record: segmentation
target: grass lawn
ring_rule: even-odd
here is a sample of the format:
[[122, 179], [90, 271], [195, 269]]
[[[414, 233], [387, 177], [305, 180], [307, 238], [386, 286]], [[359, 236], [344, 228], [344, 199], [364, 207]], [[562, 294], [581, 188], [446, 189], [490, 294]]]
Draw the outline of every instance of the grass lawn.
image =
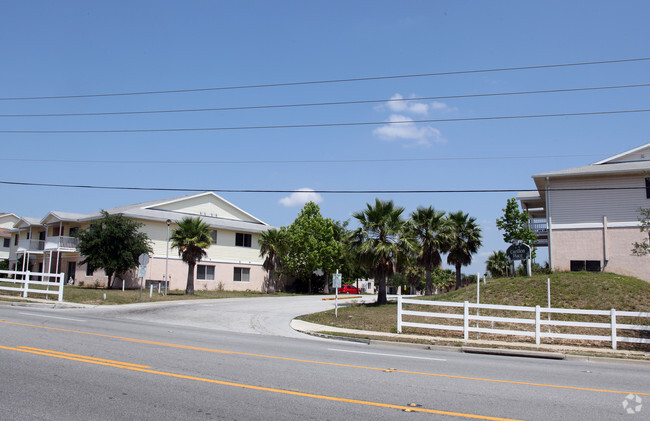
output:
[[[481, 284], [480, 303], [489, 304], [547, 307], [547, 279], [551, 278], [551, 307], [608, 310], [650, 312], [650, 283], [633, 278], [612, 274], [596, 274], [581, 272], [511, 278], [488, 279], [486, 285]], [[396, 332], [397, 318], [397, 306], [395, 302], [382, 306], [371, 304], [350, 306], [339, 308], [339, 317], [335, 319], [333, 311], [302, 316], [301, 320], [332, 326], [382, 332]], [[426, 300], [476, 303], [476, 283], [467, 287], [444, 294], [420, 298]], [[443, 337], [462, 338], [462, 332], [424, 329], [405, 327], [402, 332]], [[562, 333], [580, 333], [596, 335], [610, 335], [610, 329], [594, 329], [554, 326], [551, 331]], [[585, 321], [609, 323], [609, 316], [563, 315], [552, 315], [555, 320]], [[533, 313], [481, 310], [481, 315], [526, 318], [535, 318]], [[462, 324], [462, 320], [440, 319], [406, 316], [405, 320], [426, 323]], [[409, 305], [408, 309], [425, 311], [462, 313], [462, 309]], [[481, 334], [481, 339], [517, 341], [526, 341], [526, 337]], [[619, 318], [618, 323], [650, 325], [650, 318]], [[650, 346], [646, 344], [635, 344], [619, 343], [619, 348], [623, 348], [650, 351]], [[619, 336], [632, 336], [650, 338], [650, 332], [619, 331]], [[523, 330], [521, 326], [504, 323], [495, 323], [494, 328]], [[608, 342], [593, 342], [579, 341], [581, 345], [609, 346]], [[552, 343], [579, 343], [574, 340], [562, 340], [554, 339]], [[491, 327], [491, 322], [481, 322], [481, 327]]]
[[[268, 294], [256, 291], [214, 291], [196, 290], [194, 295], [185, 295], [184, 290], [169, 290], [167, 296], [158, 294], [157, 289], [155, 289], [150, 299], [148, 289], [142, 291], [142, 299], [140, 299], [140, 289], [132, 290], [110, 289], [74, 286], [65, 286], [63, 297], [64, 301], [68, 302], [97, 305], [106, 304], [123, 304], [143, 302], [171, 301], [201, 299], [211, 299], [241, 297], [254, 297], [269, 296]], [[29, 292], [29, 298], [47, 299], [56, 302], [57, 296], [52, 294], [50, 295], [34, 293]], [[9, 297], [15, 296], [15, 299], [9, 298], [3, 299], [6, 301], [20, 301], [20, 293], [16, 292], [0, 291], [0, 294]], [[38, 289], [45, 289], [45, 286], [32, 285], [31, 288]], [[3, 283], [3, 285], [15, 287], [16, 284]], [[275, 295], [290, 295], [279, 293]], [[57, 288], [51, 288], [53, 292]]]

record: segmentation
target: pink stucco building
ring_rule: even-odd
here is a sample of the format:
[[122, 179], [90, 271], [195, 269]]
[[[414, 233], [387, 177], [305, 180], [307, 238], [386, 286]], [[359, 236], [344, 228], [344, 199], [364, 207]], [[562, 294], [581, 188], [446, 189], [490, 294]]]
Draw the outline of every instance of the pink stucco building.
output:
[[647, 234], [640, 232], [638, 219], [640, 208], [650, 208], [650, 143], [649, 143], [590, 165], [532, 175], [537, 191], [519, 193], [518, 199], [531, 216], [531, 225], [539, 236], [538, 245], [548, 248], [548, 262], [554, 271], [584, 270], [597, 272], [602, 271], [627, 275], [650, 281], [650, 256], [642, 257], [633, 256], [631, 252], [633, 243], [647, 238]]
[[[143, 224], [141, 231], [145, 232], [152, 242], [153, 252], [147, 267], [145, 281], [169, 281], [169, 289], [184, 289], [187, 281], [187, 266], [168, 242], [168, 233], [174, 230], [176, 222], [187, 216], [200, 218], [210, 226], [213, 243], [207, 250], [207, 257], [198, 263], [195, 271], [195, 289], [256, 290], [263, 290], [267, 272], [263, 271], [258, 240], [260, 233], [272, 227], [212, 192], [204, 192], [185, 196], [118, 207], [105, 210], [110, 214], [121, 214]], [[84, 259], [77, 250], [76, 232], [89, 226], [92, 221], [101, 217], [100, 213], [85, 214], [51, 211], [41, 219], [25, 217], [20, 218], [9, 231], [11, 235], [9, 257], [10, 267], [18, 266], [17, 262], [23, 257], [24, 266], [15, 269], [29, 268], [32, 272], [65, 273], [65, 279], [77, 284], [94, 285], [106, 285], [107, 278], [102, 269], [93, 270], [80, 262]], [[135, 271], [124, 276], [127, 288], [139, 285]], [[116, 286], [121, 287], [119, 280]]]

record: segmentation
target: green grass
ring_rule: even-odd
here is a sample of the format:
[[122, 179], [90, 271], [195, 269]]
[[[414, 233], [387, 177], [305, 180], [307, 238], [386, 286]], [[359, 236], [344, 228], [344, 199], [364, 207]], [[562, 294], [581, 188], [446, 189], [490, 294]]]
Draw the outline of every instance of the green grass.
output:
[[[220, 291], [214, 290], [210, 291], [200, 290], [195, 290], [195, 295], [185, 295], [184, 290], [169, 290], [167, 296], [158, 294], [155, 288], [151, 298], [149, 296], [149, 290], [143, 290], [141, 300], [140, 298], [140, 289], [134, 290], [108, 289], [100, 288], [72, 286], [64, 286], [63, 300], [67, 302], [97, 305], [106, 305], [125, 304], [141, 302], [175, 301], [184, 300], [229, 298], [246, 297], [255, 297], [268, 296], [268, 294], [256, 291]], [[29, 293], [29, 298], [46, 299], [53, 302], [57, 300], [57, 295], [50, 295], [34, 293]], [[17, 301], [21, 298], [19, 293], [0, 290], [0, 294], [9, 297], [15, 297], [15, 299], [9, 298], [3, 299], [7, 301]], [[29, 288], [40, 289], [45, 289], [45, 286], [39, 286], [33, 285]], [[16, 286], [15, 283], [7, 286]], [[57, 288], [51, 288], [53, 292]], [[289, 295], [287, 294], [275, 294], [278, 295]]]
[[[582, 272], [510, 278], [489, 279], [486, 285], [480, 284], [480, 303], [534, 307], [533, 306], [547, 307], [547, 279], [551, 278], [551, 306], [555, 308], [595, 309], [606, 310], [650, 312], [650, 283], [633, 278], [612, 274], [595, 274]], [[339, 317], [335, 319], [333, 311], [302, 316], [301, 320], [332, 326], [380, 332], [396, 332], [397, 316], [397, 307], [395, 303], [382, 306], [372, 304], [347, 306], [339, 309]], [[469, 286], [444, 294], [420, 298], [426, 300], [460, 302], [467, 301], [476, 303], [476, 283]], [[462, 333], [439, 330], [404, 328], [402, 332], [440, 337], [462, 337]], [[604, 335], [609, 335], [609, 329], [589, 329], [569, 327], [552, 327], [553, 332]], [[553, 315], [553, 319], [573, 321], [609, 322], [609, 316]], [[505, 317], [534, 318], [534, 313], [488, 310], [481, 310], [479, 314]], [[462, 320], [440, 319], [406, 316], [404, 320], [425, 323], [437, 323], [462, 325]], [[462, 313], [462, 309], [409, 305], [404, 307], [413, 310]], [[517, 341], [526, 341], [525, 337], [481, 334], [482, 339]], [[650, 325], [650, 320], [646, 318], [619, 318], [618, 323]], [[620, 336], [650, 337], [647, 332], [629, 331], [619, 331]], [[650, 346], [642, 344], [626, 344], [620, 343], [619, 348], [649, 350]], [[495, 323], [494, 328], [522, 330], [521, 324], [517, 326], [505, 323]], [[589, 343], [584, 341], [579, 344], [589, 345], [608, 346], [606, 342]], [[577, 343], [570, 340], [562, 341], [555, 339], [552, 343]], [[481, 327], [491, 327], [491, 322], [481, 322]], [[476, 310], [470, 310], [474, 315]], [[527, 330], [533, 329], [530, 325]]]

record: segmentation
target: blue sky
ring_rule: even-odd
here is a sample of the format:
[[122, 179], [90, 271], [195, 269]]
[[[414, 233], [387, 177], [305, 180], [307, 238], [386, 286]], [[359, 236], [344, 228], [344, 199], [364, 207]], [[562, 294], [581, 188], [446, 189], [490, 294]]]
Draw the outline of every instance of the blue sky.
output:
[[[0, 98], [56, 96], [192, 89], [443, 72], [648, 57], [650, 3], [645, 1], [535, 2], [424, 1], [234, 2], [212, 1], [115, 1], [102, 3], [79, 1], [4, 2], [0, 16]], [[86, 185], [191, 189], [324, 190], [409, 190], [532, 189], [531, 174], [587, 164], [648, 142], [648, 113], [547, 118], [387, 125], [392, 121], [585, 112], [650, 108], [648, 87], [578, 92], [291, 108], [99, 116], [39, 117], [0, 117], [0, 130], [103, 130], [230, 127], [365, 122], [385, 124], [338, 127], [130, 133], [0, 133], [0, 181]], [[1, 115], [167, 110], [429, 97], [650, 83], [650, 60], [628, 63], [323, 84], [166, 94], [57, 99], [0, 101]], [[420, 206], [471, 213], [483, 227], [484, 245], [466, 273], [484, 272], [484, 259], [494, 250], [507, 248], [494, 224], [511, 193], [323, 194], [317, 197], [324, 216], [344, 221], [376, 197], [393, 200], [409, 212]], [[41, 218], [50, 210], [86, 213], [105, 208], [180, 195], [185, 192], [97, 190], [0, 185], [0, 211]], [[291, 223], [302, 206], [287, 193], [222, 193], [223, 197], [276, 227]]]

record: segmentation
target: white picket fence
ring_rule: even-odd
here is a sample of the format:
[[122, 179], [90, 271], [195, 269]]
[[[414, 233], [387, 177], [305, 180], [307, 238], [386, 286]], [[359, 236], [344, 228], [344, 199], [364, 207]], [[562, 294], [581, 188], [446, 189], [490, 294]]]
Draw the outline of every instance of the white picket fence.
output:
[[[397, 323], [397, 332], [402, 334], [402, 327], [409, 327], [458, 331], [462, 331], [465, 340], [469, 339], [469, 333], [473, 332], [490, 334], [511, 335], [534, 337], [536, 344], [540, 344], [542, 338], [555, 338], [600, 341], [611, 341], [612, 349], [617, 349], [617, 342], [624, 342], [650, 344], [650, 339], [618, 336], [616, 330], [650, 331], [650, 312], [637, 312], [609, 310], [594, 310], [535, 307], [512, 306], [468, 303], [435, 301], [408, 299], [398, 296]], [[542, 331], [542, 326], [561, 326], [608, 329], [611, 335], [583, 335], [567, 333], [555, 333]], [[541, 314], [573, 314], [597, 316], [609, 316], [609, 323], [568, 321], [544, 319]], [[470, 309], [485, 309], [534, 313], [534, 318], [519, 318], [484, 316], [470, 314]], [[403, 320], [403, 316], [416, 316], [434, 318], [463, 320], [463, 325], [439, 324], [408, 322]], [[404, 310], [403, 304], [413, 304], [423, 306], [462, 308], [463, 314], [453, 313]], [[478, 327], [479, 321], [508, 323], [521, 325], [525, 327], [534, 325], [534, 330], [518, 330]], [[624, 324], [616, 322], [619, 317], [648, 318], [648, 324], [642, 325]], [[469, 321], [477, 321], [477, 326], [471, 326]]]
[[[0, 290], [22, 292], [22, 297], [27, 298], [29, 293], [34, 293], [50, 295], [57, 295], [59, 302], [63, 301], [64, 279], [65, 273], [57, 274], [24, 271], [12, 271], [0, 270]], [[44, 289], [40, 289], [32, 288], [37, 285], [47, 287]], [[8, 283], [15, 284], [18, 286], [10, 286], [2, 285], [2, 283]]]

